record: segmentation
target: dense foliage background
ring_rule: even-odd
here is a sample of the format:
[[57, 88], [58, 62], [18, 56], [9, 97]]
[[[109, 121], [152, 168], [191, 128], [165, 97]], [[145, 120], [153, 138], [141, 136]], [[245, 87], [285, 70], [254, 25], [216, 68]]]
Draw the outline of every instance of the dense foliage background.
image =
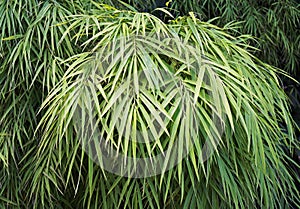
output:
[[[269, 1], [239, 1], [235, 0], [207, 1], [188, 0], [184, 1], [127, 1], [126, 4], [114, 1], [70, 1], [0, 0], [0, 185], [0, 208], [223, 208], [299, 208], [299, 193], [297, 189], [299, 167], [295, 150], [298, 142], [290, 112], [297, 119], [299, 112], [299, 84], [288, 77], [287, 73], [299, 80], [300, 14], [299, 3], [289, 0]], [[226, 130], [220, 145], [212, 158], [202, 165], [199, 161], [201, 141], [185, 160], [174, 169], [157, 176], [143, 179], [133, 179], [116, 176], [105, 171], [92, 161], [81, 148], [72, 123], [72, 109], [76, 106], [75, 97], [85, 81], [82, 76], [90, 76], [83, 66], [89, 60], [93, 58], [93, 53], [117, 37], [129, 34], [143, 34], [144, 31], [159, 32], [171, 36], [175, 35], [184, 38], [191, 44], [191, 50], [200, 50], [206, 57], [205, 61], [208, 71], [216, 77], [219, 82], [207, 87], [199, 86], [205, 90], [197, 96], [208, 105], [199, 102], [198, 109], [209, 115], [209, 106], [216, 105], [217, 98], [223, 98], [222, 109], [226, 116], [225, 126]], [[167, 63], [161, 67], [176, 73], [179, 65], [186, 71], [176, 76], [196, 95], [198, 77], [188, 70], [185, 62], [167, 54], [161, 57], [152, 55], [152, 63]], [[104, 93], [94, 88], [99, 97], [99, 108], [102, 112], [108, 105], [100, 95], [105, 94], [109, 100], [114, 89], [121, 80], [116, 76], [120, 70], [116, 64], [109, 73], [111, 80], [106, 80], [99, 84], [104, 89]], [[162, 146], [167, 146], [168, 138], [160, 137]], [[148, 97], [154, 106], [162, 100]], [[164, 12], [154, 7], [167, 4]], [[206, 91], [211, 91], [217, 96], [211, 99]], [[180, 131], [180, 126], [172, 125], [172, 130]], [[136, 66], [144, 66], [143, 60], [139, 59]], [[152, 12], [156, 16], [132, 10]], [[135, 108], [145, 108], [144, 102]], [[202, 138], [209, 134], [201, 130]], [[203, 120], [202, 124], [211, 125], [209, 121]], [[165, 106], [172, 109], [173, 104], [169, 103]], [[173, 113], [171, 118], [176, 119], [177, 114]], [[125, 63], [134, 63], [131, 58]], [[138, 148], [130, 146], [132, 152]], [[166, 12], [170, 11], [175, 20]], [[132, 68], [128, 65], [128, 75]], [[142, 119], [135, 122], [143, 124]], [[106, 120], [101, 124], [104, 128]]]

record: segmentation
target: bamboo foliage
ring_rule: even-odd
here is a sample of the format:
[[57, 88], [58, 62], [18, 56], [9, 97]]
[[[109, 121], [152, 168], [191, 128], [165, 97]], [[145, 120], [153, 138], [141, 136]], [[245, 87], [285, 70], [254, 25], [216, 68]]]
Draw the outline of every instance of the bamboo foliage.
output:
[[[282, 69], [294, 75], [298, 75], [299, 61], [299, 45], [299, 22], [300, 16], [299, 3], [294, 0], [281, 0], [277, 1], [273, 0], [261, 1], [253, 1], [249, 0], [245, 1], [231, 0], [212, 1], [186, 0], [172, 0], [164, 7], [169, 9], [174, 16], [182, 16], [187, 14], [191, 11], [195, 12], [199, 19], [206, 21], [214, 19], [213, 23], [221, 27], [222, 27], [231, 22], [239, 22], [231, 33], [236, 34], [250, 34], [257, 40], [248, 42], [259, 51], [254, 51], [255, 55], [259, 57], [266, 62]], [[135, 0], [133, 1], [126, 1], [142, 11], [150, 5], [143, 4], [145, 1]], [[121, 7], [118, 3], [114, 5]]]
[[[286, 164], [292, 161], [284, 147], [295, 148], [294, 131], [286, 96], [280, 88], [278, 75], [285, 72], [264, 63], [250, 53], [249, 36], [230, 36], [228, 31], [234, 30], [234, 25], [229, 24], [222, 28], [200, 20], [192, 12], [187, 16], [178, 18], [166, 24], [153, 15], [126, 10], [120, 10], [106, 4], [90, 1], [0, 1], [1, 43], [0, 78], [1, 86], [0, 115], [0, 167], [0, 207], [7, 208], [242, 208], [277, 208], [299, 203], [299, 196], [293, 177], [294, 173]], [[80, 141], [75, 118], [77, 105], [93, 107], [81, 112], [83, 118], [90, 115], [97, 118], [99, 129], [110, 143], [120, 152], [127, 156], [140, 157], [155, 156], [176, 142], [192, 139], [194, 144], [187, 157], [175, 167], [156, 176], [138, 179], [122, 177], [109, 173], [95, 162], [86, 152]], [[201, 161], [203, 145], [206, 139], [214, 146], [213, 136], [218, 135], [221, 144], [213, 147], [213, 154], [206, 162]], [[155, 143], [139, 144], [125, 140], [126, 136], [133, 136], [138, 130], [147, 137], [155, 136]], [[158, 90], [154, 82], [166, 84], [164, 72], [180, 83], [182, 91], [167, 86]], [[100, 68], [94, 61], [101, 52], [110, 57], [105, 68]], [[221, 136], [211, 118], [214, 113], [221, 116], [224, 132]], [[145, 37], [134, 43], [117, 41], [121, 37]], [[152, 125], [154, 119], [164, 129], [159, 134]], [[159, 109], [166, 117], [150, 115], [152, 109]], [[169, 39], [180, 40], [185, 48], [174, 43], [170, 45]], [[117, 135], [118, 127], [122, 127], [122, 122], [130, 125]], [[150, 73], [141, 79], [135, 75], [144, 72]], [[152, 45], [163, 46], [162, 50], [153, 50]], [[135, 92], [124, 98], [124, 90]], [[133, 85], [126, 85], [127, 78], [132, 78]], [[145, 89], [142, 82], [154, 83]], [[127, 52], [117, 56], [123, 46]], [[183, 155], [184, 149], [178, 149], [177, 155]], [[197, 68], [190, 67], [190, 63], [197, 63]], [[282, 131], [282, 126], [288, 127], [287, 132]], [[191, 129], [193, 135], [186, 137]], [[165, 161], [172, 161], [170, 155]], [[185, 109], [178, 104], [186, 104]]]
[[242, 34], [250, 34], [256, 38], [256, 42], [250, 42], [252, 46], [253, 46], [260, 50], [254, 53], [266, 62], [273, 65], [281, 68], [294, 75], [297, 74], [299, 67], [299, 26], [300, 12], [299, 3], [293, 0], [289, 1], [283, 0], [276, 1], [272, 0], [262, 1], [189, 1], [180, 1], [174, 0], [172, 3], [172, 8], [176, 11], [184, 11], [183, 14], [192, 11], [197, 13], [201, 19], [206, 20], [214, 18], [218, 18], [213, 22], [220, 26], [224, 26], [230, 22], [241, 22], [235, 32]]

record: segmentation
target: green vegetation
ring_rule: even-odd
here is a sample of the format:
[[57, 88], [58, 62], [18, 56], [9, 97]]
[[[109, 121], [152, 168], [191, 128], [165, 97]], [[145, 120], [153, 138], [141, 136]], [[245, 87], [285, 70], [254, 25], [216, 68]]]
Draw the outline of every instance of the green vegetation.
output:
[[[265, 6], [251, 1], [229, 1], [203, 2], [193, 1], [173, 1], [170, 6], [175, 12], [176, 19], [164, 22], [150, 14], [129, 10], [128, 3], [143, 11], [143, 1], [128, 1], [126, 5], [112, 1], [98, 2], [83, 0], [68, 1], [0, 0], [0, 194], [0, 208], [197, 208], [284, 208], [299, 207], [299, 193], [297, 189], [297, 175], [290, 165], [297, 163], [290, 157], [298, 143], [295, 138], [294, 125], [289, 108], [289, 99], [282, 89], [280, 77], [288, 80], [287, 72], [297, 75], [299, 50], [299, 8], [293, 1], [264, 2]], [[122, 177], [107, 172], [91, 159], [82, 148], [73, 118], [78, 105], [88, 105], [95, 102], [96, 106], [83, 114], [98, 116], [100, 129], [111, 143], [120, 146], [119, 151], [129, 156], [148, 157], [168, 148], [176, 135], [180, 141], [189, 138], [181, 134], [187, 132], [195, 120], [197, 132], [194, 136], [194, 147], [186, 158], [174, 168], [156, 176], [138, 179]], [[183, 110], [177, 103], [176, 98], [170, 98], [170, 92], [140, 86], [130, 98], [122, 103], [122, 97], [115, 94], [123, 89], [130, 90], [124, 80], [148, 69], [149, 63], [161, 71], [150, 71], [151, 76], [159, 82], [160, 73], [165, 72], [174, 77], [191, 96], [185, 102], [188, 106]], [[167, 129], [156, 137], [156, 143], [138, 145], [124, 140], [123, 135], [116, 135], [118, 121], [114, 116], [122, 108], [124, 112], [120, 119], [136, 125], [131, 129], [125, 129], [124, 136], [129, 135], [136, 129], [149, 128], [148, 135], [157, 135], [151, 125], [151, 109], [160, 108], [170, 118], [158, 122]], [[213, 147], [213, 156], [203, 163], [201, 149], [206, 139], [213, 143], [213, 136], [218, 135], [215, 125], [210, 118], [215, 114], [223, 116], [224, 134], [219, 137], [221, 144]], [[95, 58], [95, 53], [105, 51], [112, 55], [104, 76], [100, 76], [89, 66]], [[130, 46], [117, 41], [119, 37], [130, 37], [135, 36], [150, 37], [131, 46], [125, 57], [112, 56], [118, 54], [120, 48]], [[185, 45], [185, 50], [194, 56], [185, 56], [180, 49], [173, 45], [168, 49], [167, 38], [182, 40]], [[165, 50], [151, 51], [150, 43], [165, 46]], [[83, 93], [87, 89], [95, 94], [83, 99]], [[213, 21], [217, 26], [205, 21], [216, 16], [221, 17]], [[202, 64], [199, 68], [190, 67], [191, 63]], [[247, 21], [240, 25], [231, 21]], [[256, 41], [245, 32], [257, 36]], [[133, 78], [134, 82], [140, 84], [139, 78]], [[253, 21], [252, 17], [261, 18]], [[188, 13], [191, 9], [196, 13]]]

